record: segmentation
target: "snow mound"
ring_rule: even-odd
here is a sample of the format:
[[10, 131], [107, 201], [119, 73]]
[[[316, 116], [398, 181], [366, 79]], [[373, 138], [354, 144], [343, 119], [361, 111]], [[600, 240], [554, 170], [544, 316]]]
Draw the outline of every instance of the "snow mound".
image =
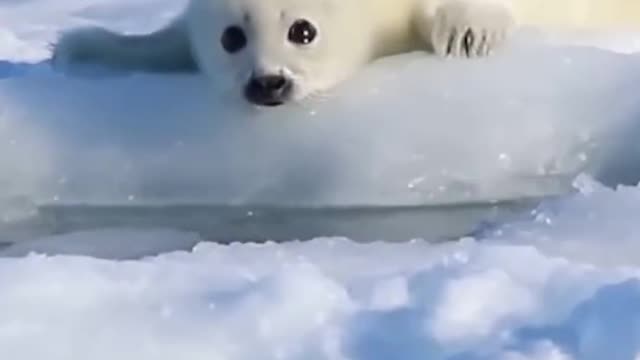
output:
[[[161, 359], [188, 358], [254, 359], [258, 352], [263, 359], [386, 359], [397, 356], [407, 359], [634, 359], [640, 352], [639, 316], [640, 286], [638, 268], [622, 262], [603, 267], [569, 256], [561, 258], [536, 248], [540, 241], [567, 242], [591, 231], [595, 242], [608, 240], [596, 234], [615, 234], [615, 239], [632, 238], [637, 227], [629, 217], [640, 212], [638, 203], [629, 202], [628, 221], [621, 222], [613, 198], [626, 195], [638, 197], [639, 189], [626, 189], [621, 193], [599, 188], [591, 194], [579, 194], [555, 204], [565, 205], [564, 215], [540, 225], [540, 216], [515, 226], [524, 234], [530, 228], [539, 228], [533, 236], [509, 235], [508, 242], [499, 236], [489, 236], [480, 241], [469, 239], [437, 246], [421, 241], [399, 244], [378, 243], [365, 246], [333, 237], [298, 243], [227, 246], [203, 243], [187, 252], [176, 252], [134, 261], [115, 261], [81, 257], [31, 255], [25, 258], [0, 260], [0, 304], [4, 310], [0, 316], [0, 345], [4, 355], [14, 359]], [[80, 235], [108, 247], [104, 241], [150, 241], [147, 234], [123, 231]], [[598, 221], [572, 226], [588, 210], [599, 213]], [[76, 242], [71, 238], [56, 240], [62, 250], [65, 243], [72, 250]], [[620, 254], [630, 249], [619, 248]]]

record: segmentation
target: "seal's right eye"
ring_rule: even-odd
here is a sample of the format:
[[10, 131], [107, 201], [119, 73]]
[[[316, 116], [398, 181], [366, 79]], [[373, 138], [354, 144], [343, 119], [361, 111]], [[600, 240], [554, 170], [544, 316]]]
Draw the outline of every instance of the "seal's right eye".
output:
[[289, 29], [288, 36], [288, 40], [293, 43], [299, 45], [309, 45], [316, 39], [317, 35], [317, 29], [312, 23], [305, 19], [299, 19], [294, 22]]
[[221, 38], [221, 42], [222, 46], [228, 53], [232, 54], [238, 52], [244, 48], [247, 43], [247, 39], [244, 31], [241, 27], [233, 25], [226, 28], [223, 33]]

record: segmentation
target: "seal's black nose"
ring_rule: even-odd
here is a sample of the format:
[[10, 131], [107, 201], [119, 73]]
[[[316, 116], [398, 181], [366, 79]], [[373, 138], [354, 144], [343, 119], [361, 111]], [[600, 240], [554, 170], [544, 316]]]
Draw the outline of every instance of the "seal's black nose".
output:
[[253, 76], [249, 81], [245, 87], [245, 96], [249, 102], [257, 105], [266, 106], [275, 106], [280, 105], [286, 102], [291, 94], [292, 86], [292, 81], [286, 77], [281, 75], [267, 75], [263, 76]]

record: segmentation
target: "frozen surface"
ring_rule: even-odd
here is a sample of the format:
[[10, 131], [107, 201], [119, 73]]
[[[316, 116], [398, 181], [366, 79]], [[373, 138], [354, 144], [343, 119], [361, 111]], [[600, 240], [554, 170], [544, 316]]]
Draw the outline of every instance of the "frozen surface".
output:
[[267, 113], [250, 113], [234, 102], [235, 93], [209, 89], [199, 77], [98, 74], [72, 78], [53, 73], [44, 61], [57, 32], [73, 25], [100, 24], [137, 33], [161, 25], [183, 4], [167, 0], [13, 0], [0, 3], [0, 216], [9, 223], [26, 219], [35, 212], [34, 204], [81, 203], [100, 204], [200, 202], [225, 204], [390, 205], [454, 203], [566, 193], [509, 223], [489, 226], [475, 237], [433, 246], [429, 239], [362, 245], [343, 238], [319, 238], [305, 242], [221, 245], [206, 243], [196, 234], [158, 227], [151, 230], [109, 229], [50, 236], [41, 235], [21, 243], [5, 236], [0, 267], [0, 357], [15, 360], [158, 359], [324, 359], [632, 360], [640, 358], [640, 226], [640, 189], [634, 186], [609, 188], [600, 184], [637, 183], [637, 123], [640, 112], [640, 59], [636, 54], [640, 36], [580, 37], [575, 43], [592, 43], [618, 52], [581, 47], [542, 47], [525, 42], [493, 59], [464, 64], [440, 61], [413, 54], [377, 63], [323, 102]]

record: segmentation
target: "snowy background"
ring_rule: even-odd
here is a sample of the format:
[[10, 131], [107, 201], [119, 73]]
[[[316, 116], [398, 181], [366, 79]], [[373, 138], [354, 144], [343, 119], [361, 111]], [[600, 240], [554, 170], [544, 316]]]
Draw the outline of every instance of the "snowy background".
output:
[[[640, 359], [640, 208], [639, 171], [640, 69], [640, 34], [543, 35], [523, 32], [511, 48], [491, 59], [471, 62], [443, 61], [415, 53], [379, 62], [321, 101], [262, 113], [245, 109], [230, 89], [211, 89], [201, 77], [117, 74], [86, 68], [76, 74], [53, 73], [45, 61], [59, 31], [75, 26], [99, 24], [124, 31], [145, 32], [164, 23], [179, 11], [183, 3], [169, 0], [7, 0], [0, 2], [0, 237], [0, 358], [5, 359], [427, 359]], [[186, 203], [211, 204], [250, 210], [225, 224], [212, 224], [207, 234], [169, 229], [173, 212], [149, 228], [57, 229], [40, 216], [63, 206], [149, 206]], [[312, 221], [291, 230], [284, 219], [297, 216], [286, 212], [267, 223], [274, 233], [301, 237], [305, 242], [221, 245], [209, 242], [211, 233], [227, 242], [264, 207], [336, 207], [427, 206], [426, 214], [381, 213], [343, 225], [319, 227], [320, 235], [347, 235], [356, 228], [367, 243], [342, 238], [305, 238]], [[488, 205], [470, 213], [470, 204], [514, 200], [548, 197], [539, 205], [492, 219], [499, 206]], [[438, 243], [443, 235], [460, 241]]]

